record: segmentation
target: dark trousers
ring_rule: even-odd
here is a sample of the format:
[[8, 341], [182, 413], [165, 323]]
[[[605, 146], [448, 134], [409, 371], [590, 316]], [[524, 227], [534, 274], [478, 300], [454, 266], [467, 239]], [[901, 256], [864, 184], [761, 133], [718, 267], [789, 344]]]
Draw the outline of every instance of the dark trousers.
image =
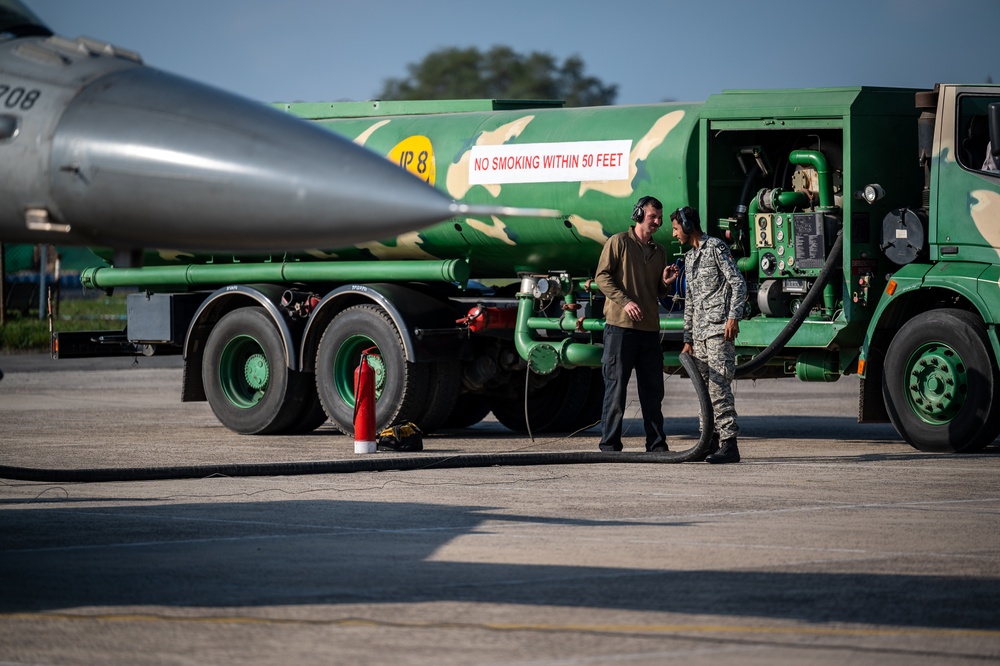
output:
[[602, 359], [605, 390], [602, 419], [602, 434], [600, 444], [601, 450], [622, 450], [621, 433], [626, 403], [628, 382], [631, 374], [635, 370], [647, 450], [666, 445], [661, 404], [664, 396], [664, 390], [662, 373], [663, 363], [659, 333], [623, 328], [606, 324], [604, 335], [604, 346]]

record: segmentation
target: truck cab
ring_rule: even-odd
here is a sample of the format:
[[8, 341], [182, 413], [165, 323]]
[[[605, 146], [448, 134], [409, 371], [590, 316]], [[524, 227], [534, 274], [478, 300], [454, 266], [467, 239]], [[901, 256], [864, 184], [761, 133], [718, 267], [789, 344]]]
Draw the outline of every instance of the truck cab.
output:
[[[924, 187], [920, 201], [901, 201], [883, 218], [880, 246], [893, 263], [866, 336], [861, 358], [861, 372], [867, 384], [881, 385], [881, 399], [887, 415], [904, 438], [922, 450], [975, 451], [992, 442], [1000, 432], [1000, 377], [997, 365], [1000, 349], [996, 328], [1000, 315], [1000, 178], [992, 149], [1000, 140], [1000, 90], [995, 86], [941, 85], [919, 96], [919, 160], [924, 172]], [[879, 418], [879, 403], [871, 394], [862, 399], [862, 417]]]

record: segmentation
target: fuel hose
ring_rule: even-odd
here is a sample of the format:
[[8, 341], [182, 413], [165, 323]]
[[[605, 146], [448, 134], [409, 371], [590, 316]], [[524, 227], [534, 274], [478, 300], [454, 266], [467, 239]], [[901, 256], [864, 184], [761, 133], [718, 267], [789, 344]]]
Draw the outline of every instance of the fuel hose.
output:
[[[692, 358], [687, 354], [680, 354], [679, 359], [691, 380], [698, 400], [702, 426], [700, 438], [693, 447], [681, 451], [653, 452], [508, 452], [481, 454], [438, 455], [414, 455], [379, 454], [362, 458], [344, 460], [126, 468], [57, 469], [0, 466], [0, 478], [37, 482], [112, 482], [204, 478], [214, 476], [239, 477], [320, 474], [509, 466], [616, 463], [649, 464], [679, 463], [701, 461], [709, 454], [714, 421], [712, 406], [706, 385]], [[839, 232], [833, 247], [816, 281], [793, 316], [771, 344], [750, 360], [736, 367], [736, 377], [743, 377], [751, 374], [782, 350], [804, 321], [822, 294], [842, 255], [843, 235]]]
[[123, 468], [57, 469], [0, 466], [0, 478], [35, 482], [80, 483], [164, 480], [203, 478], [212, 477], [290, 476], [294, 475], [487, 467], [614, 463], [657, 464], [702, 461], [709, 454], [714, 423], [712, 406], [707, 387], [692, 358], [687, 354], [680, 354], [680, 362], [691, 378], [698, 401], [703, 428], [699, 439], [693, 447], [679, 451], [655, 452], [506, 452], [482, 454], [438, 455], [399, 455], [392, 453], [382, 453], [344, 460], [234, 464]]

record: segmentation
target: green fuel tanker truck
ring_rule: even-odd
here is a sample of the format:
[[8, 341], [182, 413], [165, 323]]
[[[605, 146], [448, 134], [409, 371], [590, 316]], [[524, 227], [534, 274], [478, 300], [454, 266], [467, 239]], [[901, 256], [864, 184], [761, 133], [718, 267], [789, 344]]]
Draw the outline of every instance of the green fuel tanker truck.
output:
[[[126, 353], [183, 353], [183, 401], [207, 400], [222, 423], [238, 433], [272, 434], [310, 431], [329, 419], [343, 432], [353, 432], [354, 372], [364, 351], [375, 368], [378, 427], [406, 420], [431, 429], [469, 426], [490, 413], [512, 430], [573, 431], [599, 419], [603, 389], [600, 369], [603, 297], [591, 281], [604, 241], [629, 226], [633, 203], [642, 195], [656, 195], [668, 212], [682, 205], [697, 206], [709, 234], [727, 239], [749, 284], [749, 298], [737, 343], [739, 375], [829, 382], [856, 372], [861, 378], [859, 421], [891, 421], [903, 438], [921, 451], [977, 451], [1000, 435], [1000, 175], [992, 164], [1000, 152], [1000, 85], [939, 85], [931, 90], [867, 88], [726, 91], [698, 104], [665, 104], [565, 109], [555, 102], [490, 100], [283, 104], [278, 106], [383, 155], [464, 204], [558, 210], [560, 218], [464, 215], [413, 233], [352, 246], [264, 256], [147, 252], [143, 267], [97, 267], [82, 273], [84, 286], [102, 289], [130, 286], [126, 331], [54, 336], [56, 356]], [[660, 316], [665, 372], [679, 370], [683, 299], [666, 299]], [[678, 260], [682, 252], [664, 230], [659, 239]], [[380, 216], [380, 201], [371, 200], [372, 221]]]

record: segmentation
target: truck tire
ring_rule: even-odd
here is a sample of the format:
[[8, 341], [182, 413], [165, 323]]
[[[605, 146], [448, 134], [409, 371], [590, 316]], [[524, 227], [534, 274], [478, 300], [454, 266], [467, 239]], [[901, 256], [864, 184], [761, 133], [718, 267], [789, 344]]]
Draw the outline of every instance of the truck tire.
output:
[[443, 429], [460, 429], [470, 427], [480, 422], [490, 414], [490, 405], [485, 395], [473, 393], [465, 393], [458, 396], [454, 409], [442, 425]]
[[347, 308], [333, 319], [324, 332], [318, 347], [316, 363], [317, 392], [325, 410], [338, 429], [347, 434], [354, 433], [354, 375], [363, 351], [374, 347], [368, 360], [375, 371], [376, 410], [375, 417], [377, 431], [405, 421], [418, 422], [426, 411], [430, 386], [430, 365], [407, 362], [401, 338], [394, 324], [385, 312], [375, 305], [365, 304]]
[[528, 432], [541, 433], [568, 432], [581, 414], [590, 388], [590, 379], [582, 380], [575, 370], [561, 369], [557, 375], [536, 390], [529, 389], [527, 421], [525, 411], [525, 381], [522, 372], [513, 373], [507, 390], [504, 394], [490, 396], [489, 404], [494, 415], [502, 425], [516, 432]]
[[908, 321], [896, 334], [887, 351], [883, 376], [883, 397], [891, 421], [902, 437], [917, 450], [939, 452], [976, 452], [992, 442], [998, 434], [996, 399], [997, 378], [984, 323], [975, 315], [964, 310], [940, 309], [921, 314]]
[[[581, 368], [579, 373], [587, 377], [586, 381], [589, 381], [589, 391], [583, 404], [583, 408], [572, 427], [573, 432], [590, 429], [600, 424], [603, 416], [604, 382], [602, 368]], [[584, 371], [589, 374], [584, 375]]]
[[[561, 373], [566, 374], [563, 398], [556, 406], [558, 413], [556, 418], [548, 428], [548, 432], [560, 432], [573, 433], [600, 419], [600, 408], [598, 408], [596, 420], [591, 418], [592, 414], [586, 413], [590, 408], [590, 398], [592, 391], [593, 368], [585, 367], [580, 367], [569, 369], [563, 369]], [[597, 368], [601, 381], [601, 388], [600, 395], [603, 403], [603, 376]]]
[[304, 435], [312, 432], [324, 424], [329, 419], [318, 396], [315, 381], [310, 374], [303, 389], [306, 393], [303, 401], [302, 412], [299, 417], [295, 419], [283, 434], [296, 435]]
[[306, 394], [305, 376], [287, 368], [283, 343], [274, 323], [261, 307], [244, 307], [224, 315], [208, 334], [202, 367], [202, 377], [208, 402], [219, 421], [229, 429], [242, 434], [264, 435], [282, 433], [301, 413]]
[[433, 432], [443, 427], [455, 409], [462, 386], [461, 367], [458, 362], [432, 362], [431, 367], [430, 383], [427, 408], [423, 416], [416, 422], [425, 434]]

